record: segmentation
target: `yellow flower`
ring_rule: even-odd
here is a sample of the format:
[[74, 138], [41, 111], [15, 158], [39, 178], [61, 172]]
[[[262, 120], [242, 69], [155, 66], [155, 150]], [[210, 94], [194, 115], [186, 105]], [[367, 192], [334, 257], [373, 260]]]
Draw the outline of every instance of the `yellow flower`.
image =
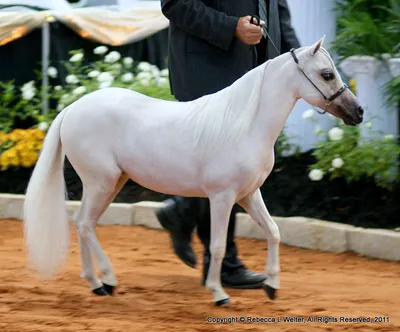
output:
[[43, 144], [42, 142], [38, 142], [37, 144], [36, 142], [36, 148], [39, 152], [42, 148]]
[[0, 165], [2, 166], [2, 170], [6, 170], [9, 166], [9, 160], [7, 156], [2, 153], [0, 156]]
[[32, 159], [25, 158], [21, 160], [21, 165], [24, 167], [32, 167], [36, 162], [36, 160]]
[[15, 142], [19, 140], [18, 134], [17, 136], [15, 133], [10, 133], [8, 136], [9, 140]]
[[7, 140], [11, 140], [16, 143], [0, 155], [0, 165], [3, 171], [11, 166], [31, 167], [34, 166], [38, 159], [46, 134], [44, 131], [37, 129], [28, 129], [24, 130], [20, 129], [15, 129], [9, 134], [4, 134], [0, 132], [0, 138], [5, 136]]
[[44, 139], [46, 135], [47, 134], [43, 131], [39, 129], [32, 129], [32, 137], [36, 138], [38, 140], [44, 140]]
[[0, 145], [2, 145], [8, 141], [8, 135], [6, 133], [2, 132], [0, 132]]
[[3, 152], [3, 154], [5, 158], [9, 158], [9, 159], [17, 157], [17, 150], [13, 148], [11, 148]]
[[25, 153], [24, 154], [22, 159], [26, 164], [30, 165], [27, 167], [29, 167], [35, 164], [38, 159], [38, 153], [33, 151], [29, 151]]
[[26, 149], [26, 145], [25, 142], [22, 141], [20, 142], [17, 144], [16, 143], [15, 149], [20, 152], [25, 150]]
[[353, 78], [349, 80], [349, 84], [350, 88], [354, 94], [355, 92], [356, 94], [356, 83], [355, 78], [354, 80]]
[[27, 141], [26, 144], [26, 148], [29, 150], [34, 150], [35, 148], [36, 143], [33, 141]]
[[19, 166], [19, 164], [20, 160], [19, 160], [18, 156], [14, 156], [16, 157], [10, 157], [9, 160], [10, 165], [15, 166]]
[[14, 129], [9, 135], [9, 139], [15, 142], [23, 139], [27, 137], [27, 132], [25, 130], [21, 129]]

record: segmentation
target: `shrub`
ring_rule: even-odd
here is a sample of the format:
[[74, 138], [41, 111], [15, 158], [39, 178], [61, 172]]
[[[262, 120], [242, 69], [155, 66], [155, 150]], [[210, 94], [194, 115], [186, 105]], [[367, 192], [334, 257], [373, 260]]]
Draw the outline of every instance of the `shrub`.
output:
[[312, 181], [320, 181], [324, 176], [328, 176], [330, 180], [337, 178], [344, 178], [348, 183], [371, 178], [373, 178], [377, 186], [391, 190], [396, 186], [400, 179], [398, 171], [400, 152], [400, 146], [397, 144], [396, 139], [393, 135], [385, 135], [373, 130], [371, 122], [363, 124], [366, 128], [374, 133], [371, 139], [365, 139], [360, 137], [360, 127], [353, 127], [345, 126], [339, 119], [336, 126], [329, 130], [327, 134], [319, 130], [316, 134], [323, 137], [314, 150], [313, 155], [317, 160], [317, 162], [309, 166], [310, 171], [309, 176]]

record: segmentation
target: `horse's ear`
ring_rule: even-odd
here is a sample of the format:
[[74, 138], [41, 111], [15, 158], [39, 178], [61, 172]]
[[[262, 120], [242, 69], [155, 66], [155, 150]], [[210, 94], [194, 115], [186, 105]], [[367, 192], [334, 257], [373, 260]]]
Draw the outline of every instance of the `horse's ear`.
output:
[[324, 40], [326, 36], [325, 34], [322, 38], [311, 47], [311, 55], [315, 55], [323, 44]]

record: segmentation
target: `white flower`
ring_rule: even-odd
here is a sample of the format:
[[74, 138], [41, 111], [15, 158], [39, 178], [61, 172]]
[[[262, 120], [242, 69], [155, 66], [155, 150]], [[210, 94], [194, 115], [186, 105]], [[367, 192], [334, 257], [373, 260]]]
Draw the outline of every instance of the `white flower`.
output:
[[136, 79], [143, 80], [141, 79], [150, 80], [152, 78], [152, 74], [149, 72], [140, 72], [136, 77], [138, 78]]
[[366, 128], [372, 128], [372, 123], [371, 122], [367, 122], [365, 125]]
[[149, 86], [150, 84], [150, 80], [148, 79], [144, 79], [146, 78], [140, 80], [141, 85], [145, 86]]
[[159, 87], [160, 86], [168, 84], [168, 79], [164, 77], [160, 77], [157, 82], [158, 82]]
[[310, 180], [315, 181], [319, 181], [323, 178], [323, 174], [324, 175], [322, 170], [318, 169], [314, 169], [310, 171], [309, 176]]
[[112, 65], [111, 68], [112, 70], [116, 70], [115, 71], [118, 75], [121, 71], [122, 65], [120, 63], [116, 63]]
[[108, 50], [109, 49], [105, 46], [99, 46], [97, 47], [93, 50], [94, 54], [103, 54], [107, 52]]
[[160, 71], [157, 66], [154, 66], [154, 64], [151, 68], [151, 73], [152, 73], [154, 77], [158, 78], [160, 75]]
[[129, 72], [130, 73], [125, 73], [121, 78], [123, 82], [130, 82], [134, 79], [134, 75], [133, 74]]
[[84, 56], [83, 53], [77, 53], [75, 54], [71, 57], [69, 61], [72, 62], [78, 62], [82, 60]]
[[390, 134], [386, 134], [388, 135], [384, 135], [384, 140], [386, 141], [390, 141], [394, 139], [394, 135]]
[[38, 129], [42, 131], [46, 131], [48, 128], [48, 123], [46, 122], [40, 122], [38, 126]]
[[34, 97], [36, 93], [36, 89], [34, 85], [35, 82], [34, 81], [30, 81], [26, 83], [21, 87], [22, 97], [25, 100], [30, 100]]
[[337, 140], [341, 140], [343, 138], [344, 132], [341, 128], [335, 127], [331, 129], [330, 128], [328, 135], [330, 140], [337, 141]]
[[133, 63], [133, 58], [131, 57], [125, 57], [123, 60], [124, 65], [128, 67], [131, 67]]
[[113, 82], [114, 79], [113, 75], [109, 72], [103, 72], [99, 74], [97, 78], [98, 82], [102, 83], [105, 82]]
[[60, 112], [65, 108], [65, 105], [63, 104], [58, 104], [57, 107], [57, 111]]
[[343, 159], [339, 158], [336, 158], [332, 160], [332, 164], [331, 162], [333, 168], [341, 168], [344, 164], [344, 163]]
[[65, 94], [60, 98], [64, 101], [66, 101], [69, 97], [70, 99], [70, 95], [67, 93]]
[[59, 91], [63, 90], [62, 89], [62, 86], [58, 85], [54, 87], [54, 90]]
[[32, 81], [34, 80], [30, 81], [26, 83], [21, 87], [21, 91], [25, 91], [35, 89], [34, 85], [34, 81]]
[[35, 89], [31, 89], [27, 90], [24, 90], [23, 93], [23, 99], [26, 100], [31, 100], [35, 95]]
[[71, 92], [75, 95], [80, 95], [86, 92], [86, 87], [84, 86], [80, 86], [76, 88]]
[[114, 51], [110, 52], [107, 56], [106, 54], [104, 62], [105, 61], [107, 63], [113, 63], [118, 61], [121, 57], [120, 53], [116, 51]]
[[302, 116], [304, 120], [305, 119], [308, 119], [313, 117], [314, 111], [311, 109], [307, 109], [309, 110], [304, 111]]
[[146, 62], [140, 62], [137, 67], [140, 71], [150, 71], [152, 69], [152, 65], [150, 63]]
[[69, 74], [66, 78], [66, 82], [69, 84], [75, 84], [79, 82], [79, 80], [77, 76], [72, 74], [70, 76]]
[[56, 78], [58, 73], [57, 69], [54, 67], [49, 67], [47, 73], [48, 73], [48, 77], [49, 76], [52, 78]]
[[94, 71], [90, 71], [88, 74], [88, 77], [92, 78], [97, 77], [100, 73], [100, 72], [96, 70], [92, 70]]
[[100, 82], [99, 88], [101, 89], [110, 87], [112, 83], [112, 81], [105, 81], [101, 83]]
[[162, 71], [161, 69], [160, 76], [165, 77], [169, 76], [169, 70], [167, 69], [163, 69]]

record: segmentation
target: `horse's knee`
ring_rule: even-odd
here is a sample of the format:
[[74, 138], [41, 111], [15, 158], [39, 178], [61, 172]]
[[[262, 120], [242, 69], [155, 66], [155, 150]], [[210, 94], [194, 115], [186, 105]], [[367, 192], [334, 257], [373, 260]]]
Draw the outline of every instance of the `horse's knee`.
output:
[[271, 244], [277, 245], [281, 242], [281, 238], [280, 233], [278, 226], [274, 223], [269, 225], [271, 226], [269, 227], [270, 231], [270, 236], [268, 240], [269, 242], [270, 240]]
[[211, 257], [214, 258], [219, 259], [223, 259], [225, 255], [226, 248], [225, 246], [223, 247], [210, 247], [210, 249]]
[[91, 230], [90, 226], [85, 223], [86, 222], [75, 221], [75, 225], [79, 236], [83, 239], [88, 239], [89, 235], [89, 234]]

